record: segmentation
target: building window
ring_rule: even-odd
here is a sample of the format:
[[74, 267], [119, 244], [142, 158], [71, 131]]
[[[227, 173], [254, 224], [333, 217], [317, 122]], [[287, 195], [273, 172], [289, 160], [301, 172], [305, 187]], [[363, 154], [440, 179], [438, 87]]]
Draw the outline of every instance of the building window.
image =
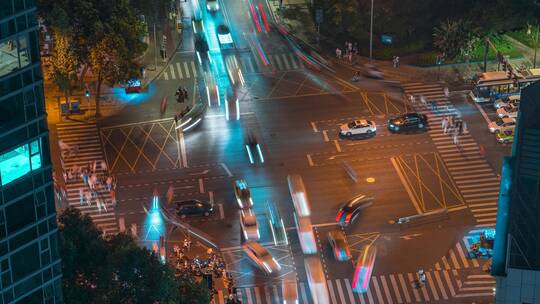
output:
[[31, 171], [39, 169], [41, 166], [42, 161], [41, 156], [41, 147], [40, 140], [36, 140], [28, 144], [18, 147], [4, 154], [0, 155], [0, 177], [1, 185], [5, 185], [16, 179], [25, 175]]
[[0, 43], [0, 76], [2, 76], [26, 66], [30, 63], [28, 43], [28, 39], [26, 34], [25, 34], [18, 37], [18, 39], [11, 39]]

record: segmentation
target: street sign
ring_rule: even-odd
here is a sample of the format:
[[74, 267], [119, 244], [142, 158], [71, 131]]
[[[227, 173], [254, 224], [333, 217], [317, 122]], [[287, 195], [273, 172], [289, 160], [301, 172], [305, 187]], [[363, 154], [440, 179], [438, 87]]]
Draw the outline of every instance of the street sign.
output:
[[381, 35], [381, 42], [384, 44], [392, 44], [392, 40], [393, 40], [392, 36], [388, 35]]
[[315, 20], [317, 24], [321, 24], [323, 21], [323, 10], [321, 8], [317, 8], [319, 9], [316, 9], [315, 14]]

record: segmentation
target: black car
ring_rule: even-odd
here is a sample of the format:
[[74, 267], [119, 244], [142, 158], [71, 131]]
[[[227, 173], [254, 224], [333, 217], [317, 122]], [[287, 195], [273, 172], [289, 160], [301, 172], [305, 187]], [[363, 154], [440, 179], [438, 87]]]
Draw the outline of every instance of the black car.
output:
[[388, 129], [393, 132], [407, 131], [416, 130], [425, 130], [428, 126], [428, 119], [426, 115], [418, 113], [406, 113], [388, 120]]
[[194, 44], [197, 57], [199, 64], [204, 65], [210, 65], [212, 60], [209, 53], [209, 47], [207, 42], [203, 34], [196, 34]]
[[202, 215], [206, 216], [210, 215], [213, 211], [213, 204], [208, 202], [204, 202], [194, 199], [182, 201], [175, 203], [176, 207], [176, 211], [177, 215], [183, 218], [187, 216], [193, 216]]
[[359, 214], [359, 211], [372, 205], [374, 199], [373, 197], [369, 197], [363, 194], [360, 194], [350, 199], [338, 212], [336, 216], [336, 222], [341, 226], [345, 227], [352, 223]]

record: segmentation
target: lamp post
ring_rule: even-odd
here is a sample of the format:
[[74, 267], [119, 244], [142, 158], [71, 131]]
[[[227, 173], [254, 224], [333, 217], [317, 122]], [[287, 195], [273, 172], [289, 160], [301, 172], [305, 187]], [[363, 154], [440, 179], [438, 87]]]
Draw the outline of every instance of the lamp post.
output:
[[373, 36], [373, 5], [374, 0], [371, 0], [371, 9], [370, 26], [370, 43], [369, 58], [370, 62], [372, 59], [372, 54]]
[[[540, 27], [540, 22], [538, 25], [537, 23], [537, 28], [535, 36], [534, 45], [534, 53], [533, 64], [533, 68], [537, 67], [536, 66], [537, 50], [538, 43], [538, 39]], [[531, 35], [531, 27], [529, 26], [527, 31], [527, 35]]]

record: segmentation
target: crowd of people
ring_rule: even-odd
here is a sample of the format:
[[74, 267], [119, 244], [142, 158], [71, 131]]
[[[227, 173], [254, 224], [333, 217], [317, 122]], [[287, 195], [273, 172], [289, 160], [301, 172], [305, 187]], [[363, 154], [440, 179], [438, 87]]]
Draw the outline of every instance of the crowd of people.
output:
[[[65, 184], [76, 183], [82, 180], [83, 186], [78, 188], [80, 205], [86, 205], [91, 206], [94, 202], [100, 213], [103, 211], [107, 212], [107, 206], [116, 206], [116, 188], [117, 182], [115, 176], [107, 174], [107, 163], [103, 160], [99, 162], [94, 161], [82, 166], [75, 165], [68, 167], [63, 166], [63, 176]], [[62, 159], [70, 155], [76, 155], [79, 148], [70, 146], [60, 141], [60, 147]], [[64, 186], [61, 190], [57, 192], [59, 196], [62, 195], [66, 198], [67, 194]], [[102, 194], [108, 192], [110, 195], [110, 203]]]
[[[194, 256], [191, 254], [191, 240], [187, 238], [183, 241], [182, 246], [174, 245], [173, 251], [169, 256], [169, 260], [174, 267], [178, 276], [188, 273], [197, 278], [223, 279], [224, 285], [228, 289], [227, 304], [237, 304], [241, 303], [236, 294], [236, 289], [234, 281], [231, 275], [226, 271], [224, 260], [215, 253], [213, 249], [209, 248], [206, 252], [206, 256], [202, 257], [198, 255]], [[212, 294], [214, 297], [217, 293], [213, 287], [214, 283], [208, 285], [212, 287]]]
[[358, 43], [356, 42], [354, 43], [349, 41], [345, 41], [343, 49], [339, 48], [340, 47], [336, 48], [336, 58], [338, 59], [347, 61], [352, 64], [353, 62], [353, 56], [357, 56], [359, 51], [358, 48]]

